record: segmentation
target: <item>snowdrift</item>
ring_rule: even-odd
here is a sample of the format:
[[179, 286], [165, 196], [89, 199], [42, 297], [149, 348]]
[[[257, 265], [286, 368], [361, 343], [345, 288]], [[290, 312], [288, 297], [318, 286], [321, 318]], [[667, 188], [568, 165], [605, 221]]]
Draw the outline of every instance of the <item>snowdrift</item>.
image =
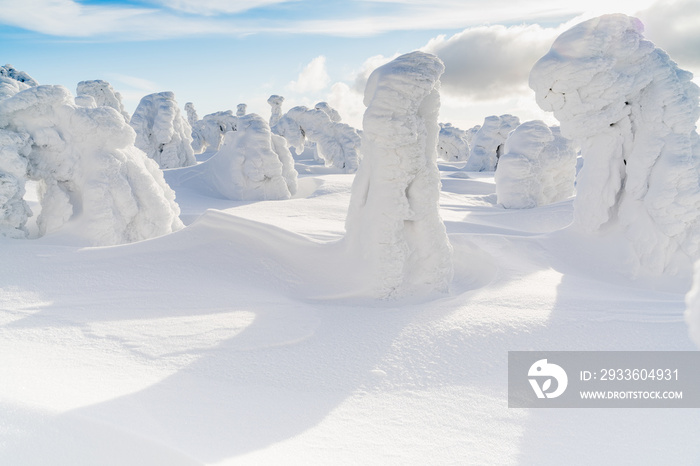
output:
[[700, 255], [700, 143], [695, 124], [700, 114], [698, 86], [691, 82], [692, 75], [678, 67], [667, 54], [642, 37], [643, 26], [639, 20], [622, 15], [606, 15], [574, 26], [556, 39], [550, 52], [537, 62], [530, 73], [530, 87], [535, 91], [538, 104], [560, 120], [562, 134], [580, 146], [584, 163], [577, 180], [577, 196], [575, 202], [575, 224], [584, 231], [593, 232], [608, 224], [623, 231], [635, 249], [633, 271], [644, 269], [658, 274], [668, 269], [676, 251], [682, 251], [694, 260]]

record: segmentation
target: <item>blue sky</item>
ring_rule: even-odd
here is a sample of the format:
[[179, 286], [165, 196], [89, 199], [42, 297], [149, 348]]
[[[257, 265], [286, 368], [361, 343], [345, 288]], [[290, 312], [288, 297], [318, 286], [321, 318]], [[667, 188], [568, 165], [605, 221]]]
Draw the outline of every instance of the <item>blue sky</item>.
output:
[[166, 90], [173, 91], [181, 105], [192, 100], [200, 115], [235, 108], [238, 103], [248, 103], [248, 110], [269, 116], [268, 95], [285, 95], [284, 109], [325, 100], [338, 109], [347, 122], [360, 127], [362, 87], [371, 69], [396, 55], [420, 48], [440, 55], [447, 67], [443, 82], [441, 119], [465, 128], [481, 122], [485, 116], [510, 112], [524, 119], [542, 117], [526, 84], [529, 68], [563, 29], [581, 20], [604, 13], [620, 12], [637, 16], [647, 24], [647, 37], [669, 52], [681, 67], [700, 75], [700, 3], [696, 0], [577, 1], [557, 0], [493, 0], [486, 2], [473, 0], [337, 1], [301, 0], [152, 0], [148, 1], [0, 0], [0, 60], [28, 73], [43, 84], [62, 84], [74, 92], [77, 81], [104, 78], [123, 94], [128, 111], [132, 112], [144, 94]]

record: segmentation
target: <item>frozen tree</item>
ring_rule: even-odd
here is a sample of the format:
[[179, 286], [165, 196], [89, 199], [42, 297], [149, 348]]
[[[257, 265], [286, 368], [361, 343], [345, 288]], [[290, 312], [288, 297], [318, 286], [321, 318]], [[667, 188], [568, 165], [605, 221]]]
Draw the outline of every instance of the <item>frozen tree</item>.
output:
[[364, 102], [367, 107], [363, 120], [363, 144], [364, 158], [352, 186], [351, 200], [346, 225], [348, 245], [353, 254], [366, 261], [376, 296], [382, 298], [396, 297], [413, 292], [447, 291], [453, 274], [452, 251], [439, 211], [440, 174], [437, 167], [438, 115], [440, 100], [438, 84], [445, 67], [439, 58], [423, 52], [413, 52], [401, 56], [375, 70], [370, 76], [365, 89]]
[[271, 108], [271, 116], [269, 122], [270, 128], [274, 127], [282, 116], [282, 112], [281, 107], [284, 101], [284, 97], [277, 95], [271, 95], [267, 101]]
[[192, 130], [188, 122], [183, 117], [172, 92], [163, 92], [148, 95], [142, 98], [131, 119], [131, 125], [136, 132], [136, 146], [142, 150], [163, 169], [175, 168], [192, 165], [196, 163], [192, 146]]
[[692, 287], [686, 296], [686, 307], [685, 318], [689, 328], [689, 332], [691, 337], [698, 346], [700, 346], [700, 261], [695, 263], [694, 278]]
[[446, 161], [454, 162], [468, 160], [470, 153], [470, 147], [467, 138], [467, 132], [453, 126], [449, 123], [445, 124], [440, 124], [440, 129], [438, 141], [438, 157]]
[[360, 160], [360, 153], [361, 139], [356, 130], [345, 123], [333, 122], [326, 111], [299, 106], [291, 109], [281, 118], [273, 129], [275, 133], [285, 137], [288, 143], [298, 153], [302, 152], [307, 142], [315, 143], [318, 156], [328, 166], [343, 170], [347, 173], [352, 173], [356, 171]]
[[580, 147], [584, 163], [577, 179], [577, 196], [574, 202], [574, 222], [580, 228], [591, 233], [607, 223], [622, 228], [636, 251], [637, 266], [658, 273], [666, 269], [673, 254], [679, 249], [696, 260], [700, 246], [700, 178], [699, 173], [700, 143], [695, 124], [700, 114], [698, 102], [700, 90], [691, 80], [692, 74], [678, 68], [666, 53], [642, 37], [643, 25], [639, 20], [623, 15], [606, 15], [578, 24], [558, 37], [549, 52], [536, 63], [530, 74], [530, 85], [535, 91], [538, 104], [544, 109], [552, 112], [560, 122], [562, 135], [573, 140]]
[[530, 208], [549, 204], [563, 200], [573, 195], [576, 169], [576, 153], [569, 141], [560, 136], [558, 128], [553, 131], [543, 121], [529, 121], [518, 126], [510, 135], [506, 142], [495, 173], [497, 202], [507, 208]]
[[206, 115], [192, 126], [192, 146], [195, 153], [201, 153], [207, 150], [218, 151], [227, 132], [236, 130], [238, 119], [230, 110], [226, 110]]
[[332, 122], [340, 122], [342, 119], [339, 113], [326, 102], [320, 102], [315, 105], [315, 110], [320, 110], [327, 114]]
[[175, 170], [167, 174], [168, 180], [177, 185], [185, 186], [207, 195], [236, 200], [264, 200], [289, 199], [296, 191], [298, 174], [294, 168], [294, 162], [284, 139], [272, 133], [267, 122], [257, 114], [252, 113], [238, 118], [236, 130], [227, 132], [221, 148], [211, 158], [195, 166]]
[[11, 96], [21, 91], [38, 85], [38, 83], [30, 76], [25, 72], [16, 70], [12, 65], [8, 64], [0, 67], [0, 100]]
[[471, 152], [467, 164], [464, 169], [468, 171], [493, 171], [495, 170], [505, 142], [510, 132], [519, 125], [519, 118], [512, 115], [507, 114], [499, 116], [492, 116], [486, 117], [483, 124], [478, 130], [474, 136], [471, 145]]
[[27, 233], [25, 226], [28, 218], [32, 213], [28, 205], [23, 199], [28, 172], [28, 161], [27, 156], [30, 151], [30, 139], [28, 134], [23, 132], [16, 132], [0, 129], [0, 236], [19, 238], [25, 237]]
[[[74, 100], [68, 90], [61, 86], [39, 86], [24, 90], [9, 98], [0, 101], [0, 127], [3, 131], [3, 141], [9, 140], [9, 147], [3, 147], [3, 160], [7, 154], [27, 157], [28, 177], [41, 182], [41, 213], [37, 220], [40, 234], [54, 232], [70, 221], [75, 225], [75, 229], [96, 245], [109, 245], [146, 239], [171, 232], [183, 226], [179, 218], [179, 208], [174, 199], [174, 192], [166, 185], [162, 174], [155, 163], [134, 146], [135, 133], [115, 109], [108, 107], [87, 108], [74, 106]], [[24, 165], [14, 157], [17, 174], [21, 173]], [[23, 208], [16, 194], [13, 198], [18, 212]], [[22, 219], [15, 226], [21, 229]]]
[[[85, 96], [91, 96], [94, 100], [96, 106], [107, 106], [116, 109], [124, 118], [127, 123], [130, 121], [130, 117], [124, 108], [122, 101], [121, 94], [115, 91], [112, 87], [110, 83], [102, 80], [80, 81], [77, 86], [77, 91], [76, 104], [79, 102], [78, 97]], [[82, 104], [81, 106], [91, 106]]]
[[245, 116], [246, 114], [247, 108], [247, 104], [243, 103], [237, 105], [237, 109], [236, 116], [238, 117]]
[[477, 125], [465, 131], [465, 138], [468, 142], [470, 149], [473, 145], [473, 141], [475, 136], [481, 128], [481, 125]]
[[194, 127], [196, 123], [199, 119], [198, 115], [193, 103], [188, 101], [185, 105], [185, 111], [187, 116], [187, 120], [191, 127]]

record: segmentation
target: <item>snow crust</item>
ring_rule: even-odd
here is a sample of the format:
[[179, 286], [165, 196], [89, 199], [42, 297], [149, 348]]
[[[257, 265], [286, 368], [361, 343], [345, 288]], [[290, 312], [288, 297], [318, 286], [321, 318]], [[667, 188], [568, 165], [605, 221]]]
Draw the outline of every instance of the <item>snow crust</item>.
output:
[[453, 126], [449, 123], [443, 124], [441, 122], [438, 143], [438, 157], [446, 161], [451, 161], [455, 162], [468, 160], [470, 154], [470, 146], [468, 141], [467, 132]]
[[235, 117], [235, 130], [227, 132], [220, 148], [211, 158], [195, 166], [176, 170], [168, 174], [168, 178], [175, 185], [188, 187], [206, 195], [228, 199], [249, 201], [288, 199], [297, 191], [297, 178], [298, 174], [294, 168], [294, 161], [283, 137], [272, 133], [267, 122], [257, 114], [252, 113], [241, 117]]
[[469, 171], [495, 171], [499, 158], [503, 151], [503, 146], [510, 132], [518, 126], [520, 122], [518, 117], [509, 114], [505, 114], [500, 116], [490, 116], [485, 118], [484, 122], [473, 137], [471, 144], [471, 152], [464, 170]]
[[[93, 98], [96, 106], [107, 106], [116, 109], [124, 118], [128, 124], [131, 118], [127, 111], [125, 110], [122, 101], [121, 93], [115, 91], [109, 82], [101, 80], [92, 80], [90, 81], [83, 81], [78, 83], [77, 88], [76, 104], [78, 104], [78, 97], [89, 96]], [[83, 106], [92, 106], [90, 105], [80, 105]]]
[[437, 166], [437, 146], [439, 127], [437, 122], [440, 100], [438, 89], [440, 77], [444, 70], [443, 62], [433, 55], [421, 52], [413, 52], [401, 56], [375, 70], [369, 77], [364, 94], [364, 102], [367, 107], [363, 120], [363, 145], [364, 159], [355, 177], [346, 224], [348, 246], [353, 252], [366, 261], [368, 272], [375, 284], [375, 296], [382, 298], [392, 298], [411, 293], [431, 291], [447, 292], [453, 274], [452, 251], [439, 211], [440, 178]]
[[187, 121], [182, 115], [174, 96], [173, 92], [162, 92], [148, 95], [142, 98], [131, 119], [130, 123], [136, 132], [136, 140], [135, 145], [146, 153], [148, 157], [156, 161], [160, 168], [164, 169], [181, 167], [193, 165], [196, 161], [192, 145], [192, 129]]
[[85, 108], [76, 106], [68, 90], [60, 86], [40, 86], [30, 88], [0, 102], [0, 126], [3, 143], [3, 171], [12, 178], [3, 192], [9, 199], [3, 207], [3, 223], [21, 231], [28, 212], [20, 197], [24, 190], [21, 173], [26, 165], [28, 178], [40, 181], [41, 189], [40, 197], [41, 211], [37, 221], [40, 235], [55, 232], [71, 221], [77, 231], [95, 245], [110, 245], [146, 239], [172, 232], [182, 227], [174, 193], [166, 184], [158, 167], [134, 146], [134, 132], [117, 111], [109, 107]]
[[551, 128], [541, 121], [527, 121], [512, 131], [505, 143], [504, 153], [499, 159], [495, 175], [497, 202], [507, 208], [531, 208], [561, 201], [573, 195], [576, 172], [577, 154], [569, 140], [562, 138], [558, 127]]
[[238, 120], [231, 110], [221, 111], [206, 115], [192, 126], [192, 146], [195, 153], [201, 153], [207, 150], [215, 151], [219, 150], [224, 139], [224, 135], [230, 131], [235, 131]]
[[274, 133], [283, 136], [291, 147], [298, 153], [303, 152], [305, 145], [310, 142], [315, 144], [317, 156], [328, 166], [341, 170], [347, 173], [353, 173], [357, 170], [361, 157], [361, 139], [357, 131], [350, 126], [335, 120], [340, 118], [336, 111], [326, 104], [319, 109], [309, 109], [303, 106], [298, 106], [291, 109], [282, 117], [272, 129]]
[[681, 250], [695, 260], [700, 252], [700, 179], [699, 172], [700, 146], [695, 124], [700, 114], [698, 102], [699, 89], [691, 80], [692, 74], [680, 69], [665, 52], [643, 38], [643, 25], [638, 19], [619, 14], [598, 17], [575, 26], [558, 37], [549, 52], [536, 63], [530, 74], [530, 86], [535, 91], [538, 104], [545, 110], [552, 111], [561, 124], [562, 135], [575, 141], [581, 148], [584, 163], [577, 180], [577, 196], [575, 202], [575, 224], [584, 231], [595, 232], [607, 224], [623, 229], [635, 250], [634, 268], [660, 273], [667, 269], [675, 252]]

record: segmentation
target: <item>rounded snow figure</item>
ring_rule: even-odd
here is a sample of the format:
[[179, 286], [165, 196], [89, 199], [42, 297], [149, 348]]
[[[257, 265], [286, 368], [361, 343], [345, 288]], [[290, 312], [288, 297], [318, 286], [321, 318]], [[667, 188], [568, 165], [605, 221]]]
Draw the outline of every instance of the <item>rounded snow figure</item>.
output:
[[584, 163], [577, 180], [577, 196], [574, 202], [574, 222], [582, 230], [595, 231], [605, 224], [620, 225], [635, 250], [636, 268], [658, 273], [665, 271], [679, 249], [695, 260], [700, 250], [700, 144], [695, 125], [700, 113], [698, 102], [699, 88], [691, 82], [692, 74], [678, 68], [665, 52], [642, 37], [643, 25], [639, 20], [623, 15], [607, 15], [578, 24], [557, 38], [550, 51], [535, 64], [530, 75], [530, 87], [534, 89], [539, 106], [553, 113], [560, 122], [562, 135], [580, 146]]
[[440, 178], [436, 160], [439, 127], [437, 122], [440, 100], [437, 88], [444, 66], [438, 57], [421, 52], [414, 52], [399, 57], [389, 63], [378, 68], [370, 75], [365, 91], [364, 102], [367, 107], [363, 121], [363, 142], [364, 158], [353, 183], [351, 201], [346, 224], [348, 246], [352, 253], [362, 258], [369, 268], [368, 278], [372, 281], [375, 297], [391, 298], [418, 292], [447, 291], [453, 275], [452, 250], [439, 211]]

